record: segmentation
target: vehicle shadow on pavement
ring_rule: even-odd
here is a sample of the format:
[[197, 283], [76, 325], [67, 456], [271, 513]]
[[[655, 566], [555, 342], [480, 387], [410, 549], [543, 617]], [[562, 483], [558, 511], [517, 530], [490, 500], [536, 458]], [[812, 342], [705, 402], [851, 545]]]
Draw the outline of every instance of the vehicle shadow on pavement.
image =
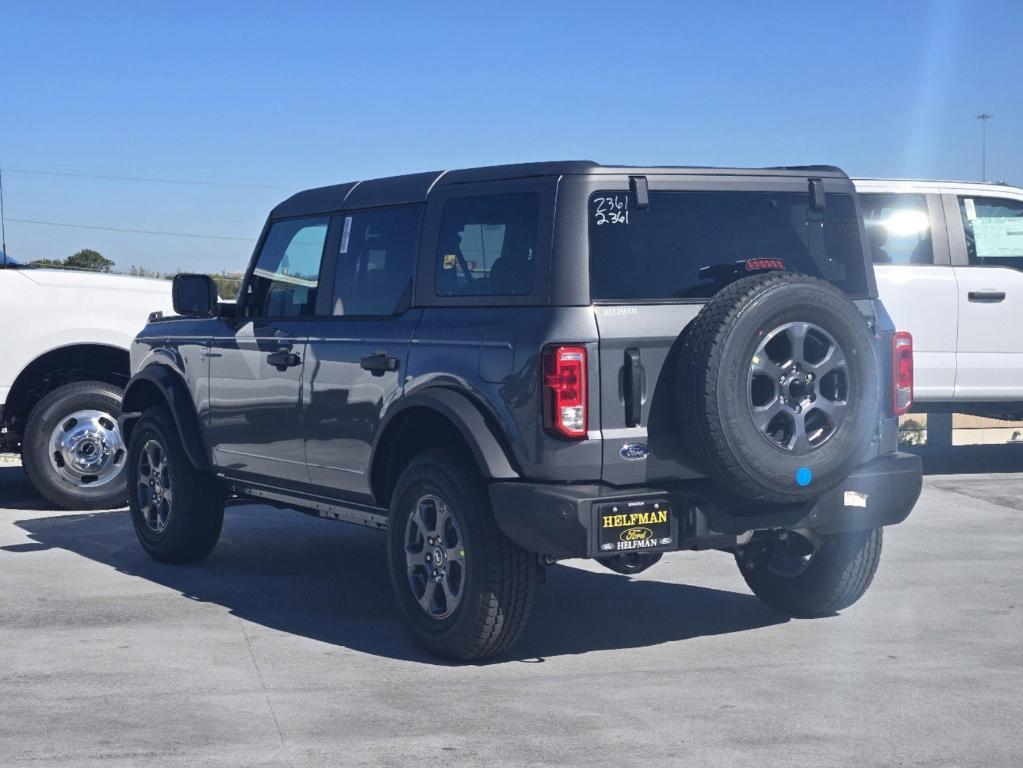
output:
[[[380, 656], [437, 664], [443, 664], [420, 649], [402, 627], [391, 594], [382, 534], [318, 520], [287, 511], [252, 505], [227, 508], [224, 535], [210, 559], [198, 565], [168, 565], [153, 561], [139, 548], [128, 515], [122, 511], [63, 515], [18, 521], [16, 525], [28, 533], [34, 543], [5, 547], [6, 552], [17, 553], [59, 548], [175, 590], [190, 600], [220, 604], [242, 619], [285, 632]], [[593, 650], [647, 646], [701, 636], [743, 631], [786, 621], [752, 596], [726, 591], [590, 572], [566, 566], [548, 568], [547, 584], [539, 588], [533, 617], [523, 639], [504, 662], [586, 652]]]

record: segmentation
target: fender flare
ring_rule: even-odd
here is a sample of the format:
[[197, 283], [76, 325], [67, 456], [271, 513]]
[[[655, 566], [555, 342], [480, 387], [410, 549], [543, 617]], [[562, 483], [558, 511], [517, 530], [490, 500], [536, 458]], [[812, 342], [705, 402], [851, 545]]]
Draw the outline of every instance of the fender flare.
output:
[[380, 443], [380, 436], [385, 435], [392, 421], [413, 408], [426, 408], [437, 412], [449, 420], [455, 427], [469, 447], [483, 475], [488, 479], [513, 480], [520, 477], [502, 443], [502, 439], [496, 434], [480, 409], [465, 395], [447, 387], [435, 386], [425, 388], [404, 397], [389, 411], [379, 429], [377, 441], [374, 445], [370, 465], [374, 465]]
[[141, 392], [155, 385], [171, 415], [186, 454], [196, 468], [205, 470], [210, 468], [209, 455], [201, 432], [194, 402], [183, 378], [175, 371], [166, 365], [154, 363], [142, 369], [131, 378], [124, 391], [122, 416], [118, 420], [122, 435], [126, 443], [130, 440], [131, 432], [141, 415]]

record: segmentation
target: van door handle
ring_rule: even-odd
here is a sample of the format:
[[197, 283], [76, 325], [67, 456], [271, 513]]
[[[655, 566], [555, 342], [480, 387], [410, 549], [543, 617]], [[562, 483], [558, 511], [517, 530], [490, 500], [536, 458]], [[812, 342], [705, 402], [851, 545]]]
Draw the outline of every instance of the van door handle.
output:
[[630, 428], [640, 425], [642, 405], [642, 389], [640, 351], [635, 348], [627, 348], [625, 352], [625, 361], [623, 381], [623, 393], [625, 404], [625, 425]]
[[301, 359], [299, 355], [287, 349], [281, 349], [267, 355], [267, 363], [280, 371], [284, 372], [287, 368], [297, 366], [301, 363]]
[[1005, 292], [997, 291], [970, 291], [968, 294], [968, 300], [971, 302], [986, 303], [997, 303], [1003, 301], [1006, 297]]
[[387, 372], [393, 372], [399, 370], [399, 362], [398, 358], [389, 356], [383, 351], [361, 358], [360, 363], [361, 368], [370, 372], [375, 376], [382, 376]]

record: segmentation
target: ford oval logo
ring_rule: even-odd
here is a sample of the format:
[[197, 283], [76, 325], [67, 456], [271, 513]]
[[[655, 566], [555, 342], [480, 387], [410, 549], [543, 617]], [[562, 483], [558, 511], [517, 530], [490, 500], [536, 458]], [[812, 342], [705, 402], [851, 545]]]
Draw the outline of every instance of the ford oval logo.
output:
[[627, 460], [641, 460], [647, 458], [650, 453], [650, 449], [648, 445], [640, 443], [623, 445], [619, 451], [620, 456]]
[[645, 541], [653, 538], [653, 533], [651, 529], [644, 527], [632, 527], [621, 532], [619, 536], [620, 540], [624, 542], [639, 541]]

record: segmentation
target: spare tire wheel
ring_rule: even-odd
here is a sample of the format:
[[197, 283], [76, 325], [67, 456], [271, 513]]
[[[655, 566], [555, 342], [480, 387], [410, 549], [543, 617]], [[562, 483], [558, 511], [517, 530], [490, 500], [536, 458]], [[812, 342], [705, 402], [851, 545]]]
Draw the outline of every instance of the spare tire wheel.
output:
[[740, 279], [715, 294], [683, 333], [678, 364], [678, 407], [690, 451], [706, 473], [729, 493], [757, 502], [797, 502], [818, 496], [841, 482], [858, 465], [876, 430], [880, 397], [879, 376], [872, 335], [862, 314], [844, 294], [823, 280], [792, 273], [776, 272]]

